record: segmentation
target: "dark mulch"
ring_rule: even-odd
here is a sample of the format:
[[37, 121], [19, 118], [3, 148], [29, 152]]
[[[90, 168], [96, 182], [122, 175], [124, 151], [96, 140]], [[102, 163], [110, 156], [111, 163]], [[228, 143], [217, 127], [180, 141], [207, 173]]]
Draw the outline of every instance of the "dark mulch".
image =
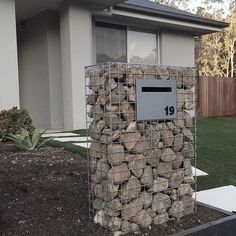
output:
[[[25, 152], [14, 149], [6, 144], [0, 143], [0, 235], [13, 235], [17, 236], [26, 235], [38, 236], [45, 235], [57, 236], [58, 235], [74, 235], [85, 236], [94, 235], [98, 236], [103, 235], [111, 235], [108, 231], [95, 224], [89, 219], [88, 210], [88, 201], [87, 170], [86, 159], [72, 153], [59, 148], [46, 147], [36, 151]], [[152, 226], [151, 231], [150, 229], [142, 230], [141, 235], [168, 235], [224, 217], [225, 215], [216, 211], [200, 206], [199, 205], [197, 213], [183, 218], [178, 221], [170, 221], [167, 226], [157, 227]]]

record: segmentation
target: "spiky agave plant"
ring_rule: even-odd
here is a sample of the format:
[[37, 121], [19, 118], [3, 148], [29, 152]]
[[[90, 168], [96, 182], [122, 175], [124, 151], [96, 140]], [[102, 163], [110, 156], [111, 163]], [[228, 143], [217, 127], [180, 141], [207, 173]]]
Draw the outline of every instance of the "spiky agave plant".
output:
[[31, 135], [26, 129], [22, 128], [20, 132], [17, 134], [11, 134], [6, 138], [8, 139], [12, 141], [13, 141], [14, 144], [13, 145], [21, 149], [26, 150], [34, 150], [38, 149], [44, 145], [53, 138], [50, 138], [42, 140], [42, 136], [46, 131], [47, 130], [42, 131], [41, 132], [39, 128], [35, 128], [32, 133]]

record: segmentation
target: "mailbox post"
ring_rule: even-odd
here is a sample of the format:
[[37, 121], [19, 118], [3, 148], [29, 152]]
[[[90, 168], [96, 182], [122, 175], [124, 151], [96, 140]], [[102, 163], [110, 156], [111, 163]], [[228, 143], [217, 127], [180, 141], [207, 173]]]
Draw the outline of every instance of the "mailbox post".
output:
[[195, 68], [187, 68], [165, 67], [150, 65], [110, 63], [86, 67], [85, 71], [86, 75], [87, 126], [92, 142], [88, 150], [90, 202], [90, 216], [94, 221], [111, 230], [126, 233], [137, 231], [141, 227], [148, 227], [152, 224], [156, 225], [165, 223], [172, 218], [177, 219], [194, 211], [195, 201], [192, 197], [196, 182], [193, 175], [191, 165], [196, 163], [196, 119], [189, 114], [195, 114], [195, 97], [194, 93], [195, 81]]

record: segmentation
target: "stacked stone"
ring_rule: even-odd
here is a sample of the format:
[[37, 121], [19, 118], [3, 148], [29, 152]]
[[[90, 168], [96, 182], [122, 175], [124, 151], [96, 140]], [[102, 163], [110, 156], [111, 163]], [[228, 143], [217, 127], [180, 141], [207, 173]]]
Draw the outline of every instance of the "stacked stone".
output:
[[[94, 221], [111, 230], [123, 233], [138, 231], [140, 227], [147, 227], [153, 224], [164, 224], [172, 218], [179, 218], [193, 212], [195, 202], [192, 197], [194, 180], [192, 176], [191, 161], [195, 157], [194, 132], [194, 124], [188, 110], [194, 111], [195, 107], [194, 96], [195, 72], [194, 68], [175, 68], [155, 66], [122, 64], [113, 63], [86, 68], [86, 78], [88, 78], [87, 89], [88, 120], [90, 133], [92, 140], [89, 153], [90, 167], [90, 201], [94, 215]], [[135, 83], [136, 79], [154, 79], [177, 80], [177, 118], [172, 120], [161, 120], [136, 122], [135, 104], [136, 100]]]

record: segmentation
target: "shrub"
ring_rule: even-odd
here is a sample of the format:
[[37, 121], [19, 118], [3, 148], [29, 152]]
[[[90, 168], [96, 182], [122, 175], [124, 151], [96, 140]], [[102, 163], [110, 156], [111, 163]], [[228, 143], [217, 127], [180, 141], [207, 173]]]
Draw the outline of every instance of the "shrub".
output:
[[41, 147], [45, 144], [50, 140], [53, 138], [44, 139], [46, 140], [41, 140], [42, 136], [45, 132], [47, 130], [45, 130], [42, 132], [40, 132], [39, 128], [35, 128], [32, 134], [32, 135], [26, 130], [22, 128], [20, 132], [20, 133], [13, 135], [15, 134], [11, 134], [6, 138], [14, 142], [14, 144], [13, 145], [21, 149], [26, 150], [33, 150], [37, 149]]
[[8, 136], [11, 134], [17, 134], [22, 128], [26, 130], [31, 133], [32, 132], [34, 128], [32, 122], [32, 120], [28, 112], [24, 109], [19, 109], [16, 107], [11, 108], [13, 109], [8, 110], [4, 110], [0, 112], [0, 140], [4, 140], [5, 141], [7, 136]]

